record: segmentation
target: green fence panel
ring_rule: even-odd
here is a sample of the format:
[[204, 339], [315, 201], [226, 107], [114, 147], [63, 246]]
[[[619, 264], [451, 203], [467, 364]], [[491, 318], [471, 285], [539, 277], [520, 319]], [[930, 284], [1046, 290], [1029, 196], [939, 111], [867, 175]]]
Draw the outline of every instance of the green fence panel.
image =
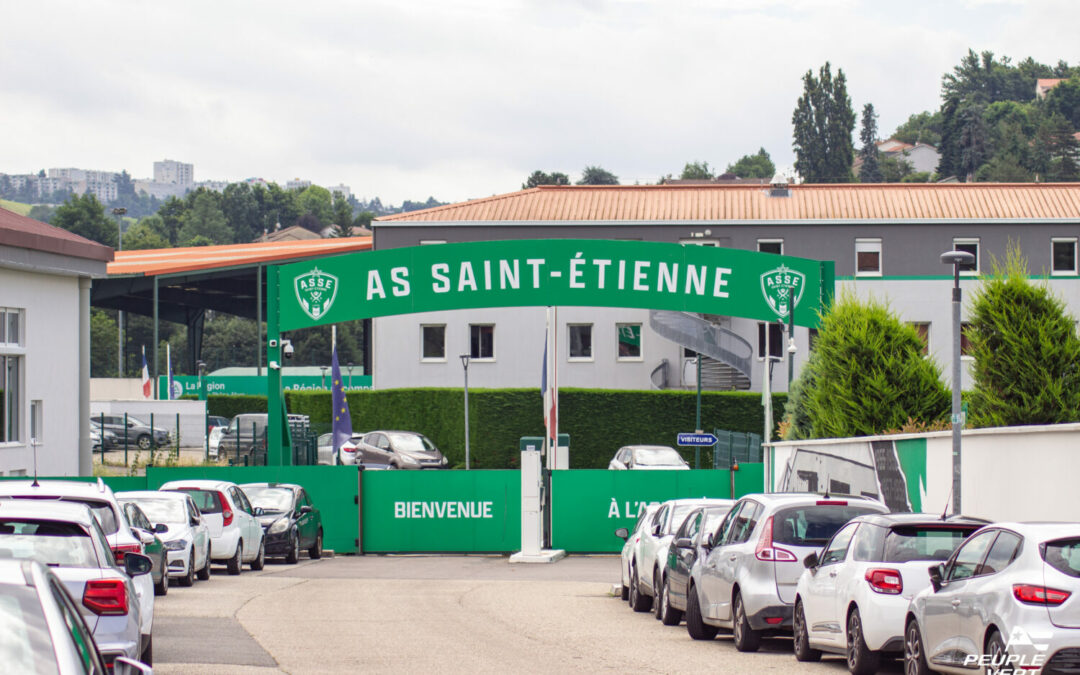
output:
[[[731, 498], [731, 482], [728, 470], [649, 471], [568, 470], [552, 472], [552, 547], [570, 552], [619, 552], [625, 542], [613, 533], [619, 527], [632, 528], [639, 514], [648, 504], [678, 498]], [[735, 475], [735, 497], [761, 491], [763, 484], [762, 464], [741, 464]]]
[[251, 482], [277, 482], [298, 484], [304, 487], [314, 504], [320, 511], [324, 533], [324, 547], [339, 553], [358, 553], [359, 523], [358, 499], [359, 491], [359, 469], [355, 466], [260, 466], [256, 467], [148, 467], [145, 488], [155, 490], [168, 481], [188, 479], [206, 479], [230, 481], [239, 484]]
[[395, 552], [511, 552], [521, 549], [521, 474], [514, 470], [473, 470], [466, 471], [367, 471], [362, 473], [363, 552], [368, 553]]

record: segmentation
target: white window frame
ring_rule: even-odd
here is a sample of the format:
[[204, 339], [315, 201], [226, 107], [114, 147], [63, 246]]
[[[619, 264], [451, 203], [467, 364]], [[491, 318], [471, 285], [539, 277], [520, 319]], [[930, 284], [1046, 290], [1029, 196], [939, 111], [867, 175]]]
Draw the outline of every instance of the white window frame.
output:
[[780, 250], [779, 255], [784, 255], [784, 238], [766, 238], [764, 239], [757, 239], [757, 251], [761, 253], [761, 244], [780, 244]]
[[955, 237], [953, 240], [953, 250], [959, 250], [958, 245], [976, 245], [975, 261], [973, 270], [960, 270], [960, 276], [976, 276], [980, 273], [981, 267], [980, 263], [981, 253], [981, 245], [980, 238], [976, 237]]
[[[595, 361], [595, 335], [594, 324], [590, 323], [567, 323], [567, 345], [566, 349], [568, 362], [591, 362]], [[587, 356], [572, 356], [570, 353], [573, 342], [572, 334], [574, 328], [584, 328], [587, 327], [589, 332], [589, 348], [590, 354]]]
[[[8, 419], [14, 419], [15, 433], [11, 439], [1, 440], [8, 430], [0, 428], [0, 447], [23, 445], [26, 434], [24, 413], [26, 405], [26, 356], [25, 337], [27, 333], [26, 326], [26, 312], [23, 308], [0, 307], [0, 321], [4, 321], [5, 333], [4, 342], [0, 342], [0, 356], [17, 359], [18, 364], [17, 380], [15, 384], [15, 409], [11, 415], [3, 415], [6, 424]], [[8, 333], [8, 315], [12, 313], [18, 314], [18, 334], [13, 337]], [[7, 383], [4, 397], [0, 399], [0, 406], [8, 406], [8, 394], [11, 390], [11, 384]], [[6, 359], [0, 364], [0, 368], [7, 368]]]
[[[472, 323], [468, 324], [468, 332], [467, 339], [468, 351], [470, 355], [470, 362], [493, 362], [496, 360], [495, 331], [496, 323], [484, 322], [482, 323]], [[491, 357], [476, 357], [472, 356], [472, 333], [474, 327], [491, 327], [492, 331]]]
[[[642, 322], [616, 322], [616, 358], [617, 362], [640, 362], [644, 361], [644, 332]], [[621, 356], [618, 349], [619, 343], [619, 335], [623, 326], [637, 326], [639, 330], [639, 356]]]
[[684, 238], [679, 240], [679, 243], [683, 245], [693, 245], [702, 246], [719, 247], [719, 240], [715, 239], [693, 237], [695, 238]]
[[[856, 238], [855, 243], [855, 277], [881, 277], [883, 269], [883, 248], [881, 238]], [[878, 256], [878, 266], [877, 270], [873, 270], [859, 271], [858, 256], [860, 252], [876, 252]]]
[[[1075, 276], [1078, 272], [1078, 241], [1077, 237], [1053, 237], [1051, 240], [1051, 276]], [[1054, 246], [1059, 243], [1068, 243], [1073, 245], [1073, 265], [1071, 270], [1058, 270], [1054, 269]]]
[[[420, 361], [423, 363], [447, 363], [446, 353], [447, 351], [446, 344], [446, 329], [447, 327], [445, 323], [429, 323], [420, 325]], [[425, 330], [428, 328], [443, 328], [443, 357], [427, 357], [424, 353], [425, 343]]]
[[420, 239], [419, 244], [420, 246], [431, 245], [435, 245], [446, 244], [448, 241], [444, 240]]

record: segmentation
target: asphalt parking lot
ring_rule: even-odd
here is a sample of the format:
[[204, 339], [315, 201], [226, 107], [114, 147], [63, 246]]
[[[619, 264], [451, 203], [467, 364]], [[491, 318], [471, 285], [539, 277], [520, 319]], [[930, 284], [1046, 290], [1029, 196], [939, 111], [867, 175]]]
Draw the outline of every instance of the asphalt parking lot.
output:
[[[693, 642], [682, 627], [664, 627], [649, 614], [637, 614], [612, 594], [612, 584], [619, 576], [618, 556], [573, 556], [552, 565], [510, 565], [503, 556], [349, 556], [302, 563], [292, 566], [270, 563], [263, 572], [246, 571], [236, 578], [215, 567], [212, 579], [189, 588], [172, 587], [167, 597], [159, 598], [155, 614], [155, 673], [182, 673], [485, 672], [588, 672], [847, 673], [842, 659], [826, 656], [821, 664], [796, 664], [789, 639], [766, 640], [758, 654], [739, 654], [724, 634], [710, 642]], [[882, 673], [902, 673], [900, 662], [886, 663]]]

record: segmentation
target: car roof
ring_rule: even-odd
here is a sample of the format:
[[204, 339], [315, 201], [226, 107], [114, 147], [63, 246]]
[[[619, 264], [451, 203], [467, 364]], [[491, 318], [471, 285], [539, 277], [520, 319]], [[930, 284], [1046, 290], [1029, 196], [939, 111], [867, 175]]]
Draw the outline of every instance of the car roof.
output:
[[420, 432], [412, 431], [401, 430], [385, 429], [380, 429], [371, 431], [365, 433], [401, 434], [407, 434], [412, 435], [423, 436], [424, 434]]
[[72, 522], [89, 527], [95, 517], [87, 504], [62, 501], [35, 501], [20, 499], [0, 499], [0, 517], [9, 518], [34, 518], [67, 522]]
[[163, 490], [183, 488], [191, 488], [209, 490], [219, 490], [230, 487], [236, 487], [235, 483], [228, 481], [208, 479], [191, 479], [187, 480], [175, 480], [164, 483], [159, 489]]
[[11, 495], [28, 496], [32, 495], [94, 497], [107, 501], [111, 501], [112, 491], [104, 482], [88, 481], [40, 480], [36, 486], [31, 480], [16, 480], [14, 481], [0, 481], [0, 495]]
[[251, 482], [237, 485], [242, 489], [249, 487], [258, 487], [281, 488], [296, 490], [304, 489], [301, 485], [289, 483], [273, 482]]
[[661, 445], [641, 444], [634, 444], [621, 447], [620, 450], [628, 448], [633, 450], [642, 449], [662, 449], [675, 450], [670, 446]]
[[1028, 521], [1024, 522], [997, 522], [984, 526], [988, 528], [997, 528], [1011, 530], [1025, 537], [1046, 541], [1057, 539], [1080, 537], [1080, 523], [1075, 522]]
[[890, 513], [886, 514], [869, 514], [856, 517], [853, 521], [864, 522], [883, 527], [910, 526], [918, 525], [935, 526], [961, 526], [966, 525], [978, 528], [986, 525], [990, 522], [982, 519], [959, 516], [948, 517], [944, 519], [939, 515], [927, 513]]
[[0, 585], [34, 586], [34, 584], [28, 579], [29, 575], [25, 569], [35, 565], [43, 567], [41, 563], [37, 561], [29, 559], [0, 559]]
[[115, 497], [119, 500], [124, 501], [137, 501], [143, 499], [166, 499], [179, 501], [188, 499], [187, 495], [181, 493], [164, 491], [148, 491], [127, 491], [115, 493]]
[[735, 504], [737, 500], [731, 499], [709, 498], [685, 498], [669, 500], [664, 503], [671, 506], [707, 507], [711, 506], [716, 507], [728, 506], [729, 507]]
[[742, 499], [750, 498], [763, 503], [809, 502], [824, 501], [842, 501], [869, 504], [886, 507], [881, 501], [869, 497], [834, 494], [824, 495], [819, 493], [797, 492], [784, 492], [782, 493], [754, 493], [743, 495]]

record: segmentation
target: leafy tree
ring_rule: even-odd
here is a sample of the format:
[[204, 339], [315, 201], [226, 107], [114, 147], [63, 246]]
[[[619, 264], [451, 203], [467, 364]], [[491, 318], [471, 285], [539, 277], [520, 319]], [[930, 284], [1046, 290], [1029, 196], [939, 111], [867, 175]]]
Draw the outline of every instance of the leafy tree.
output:
[[826, 62], [820, 69], [817, 79], [810, 70], [803, 76], [804, 91], [792, 116], [794, 143], [796, 157], [795, 168], [805, 181], [812, 183], [843, 183], [852, 181], [852, 167], [854, 156], [852, 138], [855, 122], [855, 117], [846, 89], [846, 78], [842, 69], [838, 70], [836, 77], [832, 77], [830, 64]]
[[522, 185], [522, 189], [528, 189], [543, 185], [570, 185], [569, 177], [565, 174], [560, 172], [553, 172], [549, 174], [539, 170], [532, 173]]
[[[316, 232], [329, 225], [333, 222], [334, 214], [332, 197], [329, 191], [319, 186], [311, 185], [295, 196], [296, 205], [301, 214], [301, 222], [296, 223], [304, 227]], [[310, 217], [305, 220], [306, 216], [313, 216], [318, 225], [313, 227]]]
[[257, 341], [261, 338], [257, 335], [255, 322], [249, 319], [229, 315], [213, 314], [205, 319], [201, 358], [207, 365], [207, 372], [230, 366], [256, 366]]
[[710, 180], [714, 178], [714, 174], [706, 161], [696, 161], [686, 163], [679, 178], [686, 180]]
[[354, 220], [354, 227], [365, 228], [370, 230], [371, 223], [375, 216], [374, 212], [368, 211], [363, 211], [358, 214]]
[[871, 103], [866, 103], [862, 112], [860, 139], [862, 146], [859, 153], [862, 162], [859, 173], [859, 181], [865, 183], [878, 183], [883, 181], [883, 175], [879, 163], [879, 152], [876, 144], [877, 138], [877, 116]]
[[446, 204], [437, 200], [433, 197], [429, 196], [427, 200], [423, 202], [415, 202], [408, 200], [403, 201], [400, 211], [407, 212], [438, 207]]
[[1032, 169], [1045, 181], [1076, 181], [1080, 176], [1077, 163], [1077, 157], [1080, 146], [1073, 135], [1073, 128], [1062, 115], [1056, 113], [1044, 119], [1036, 130], [1032, 151]]
[[940, 144], [942, 129], [942, 116], [940, 111], [925, 111], [908, 116], [908, 120], [898, 127], [891, 137], [902, 142], [911, 144], [922, 143], [936, 147]]
[[241, 243], [246, 243], [251, 241], [262, 232], [263, 226], [259, 204], [249, 184], [245, 183], [231, 183], [222, 191], [221, 208], [229, 227], [232, 231], [234, 241]]
[[1044, 101], [1044, 108], [1047, 114], [1052, 115], [1056, 113], [1068, 120], [1073, 127], [1080, 127], [1080, 78], [1074, 78], [1059, 83], [1049, 91]]
[[180, 230], [183, 225], [183, 220], [187, 207], [184, 201], [176, 197], [169, 197], [158, 210], [157, 214], [163, 221], [169, 242], [173, 245], [177, 245]]
[[731, 173], [740, 178], [772, 178], [776, 173], [776, 168], [769, 155], [762, 146], [757, 153], [752, 155], [745, 155], [734, 163], [727, 166], [726, 173]]
[[598, 166], [586, 166], [583, 170], [581, 179], [577, 181], [577, 185], [619, 185], [618, 178], [612, 173]]
[[347, 200], [341, 197], [339, 193], [335, 193], [334, 206], [334, 226], [332, 236], [340, 238], [354, 236], [353, 229], [353, 220], [352, 207]]
[[115, 311], [108, 311], [96, 308], [91, 308], [90, 326], [91, 356], [91, 377], [115, 377], [117, 364], [117, 324], [115, 318]]
[[1037, 285], [1030, 282], [1026, 263], [1017, 246], [1010, 244], [1004, 264], [995, 259], [991, 261], [992, 271], [971, 298], [970, 326], [967, 332], [973, 357], [971, 403], [971, 422], [978, 427], [1074, 422], [1080, 419], [1080, 342], [1077, 336], [1073, 317], [1067, 315], [1063, 301], [1054, 295], [1045, 283]]
[[996, 59], [993, 52], [987, 50], [978, 55], [970, 49], [953, 71], [943, 77], [942, 88], [943, 98], [983, 105], [1008, 100], [1026, 102], [1033, 99], [1037, 77], [1046, 77], [1049, 75], [1032, 75], [1030, 70], [1022, 70], [1011, 65], [1011, 60], [1007, 57]]
[[881, 178], [881, 182], [893, 183], [902, 182], [914, 173], [914, 169], [910, 162], [901, 156], [895, 155], [891, 156], [880, 156], [879, 171]]
[[228, 244], [233, 242], [232, 231], [228, 228], [225, 217], [215, 198], [208, 192], [202, 192], [196, 196], [190, 209], [185, 212], [182, 220], [183, 224], [178, 234], [179, 246], [194, 246], [216, 244]]
[[972, 104], [963, 108], [959, 114], [959, 132], [958, 145], [960, 154], [958, 167], [960, 177], [969, 180], [973, 177], [975, 172], [989, 156], [988, 140], [988, 131], [983, 116], [984, 106]]
[[887, 307], [872, 300], [863, 302], [850, 295], [844, 295], [825, 313], [815, 347], [817, 360], [813, 368], [811, 381], [805, 384], [806, 410], [814, 438], [831, 438], [870, 435], [901, 427], [910, 419], [927, 423], [939, 420], [948, 413], [950, 402], [949, 393], [942, 382], [939, 366], [922, 355], [923, 343], [915, 329], [892, 314]]
[[995, 155], [986, 163], [981, 166], [975, 175], [975, 180], [979, 182], [1006, 182], [1013, 183], [1034, 181], [1030, 171], [1022, 165], [1013, 157], [1006, 155]]
[[51, 224], [102, 244], [116, 248], [118, 241], [118, 224], [106, 216], [104, 208], [93, 194], [88, 193], [83, 195], [71, 195], [67, 201], [56, 208]]
[[163, 219], [158, 216], [150, 216], [140, 220], [137, 224], [127, 230], [123, 236], [124, 250], [142, 250], [170, 248], [166, 230]]
[[55, 207], [43, 204], [33, 205], [28, 214], [28, 217], [38, 221], [47, 223], [50, 222], [55, 212]]

